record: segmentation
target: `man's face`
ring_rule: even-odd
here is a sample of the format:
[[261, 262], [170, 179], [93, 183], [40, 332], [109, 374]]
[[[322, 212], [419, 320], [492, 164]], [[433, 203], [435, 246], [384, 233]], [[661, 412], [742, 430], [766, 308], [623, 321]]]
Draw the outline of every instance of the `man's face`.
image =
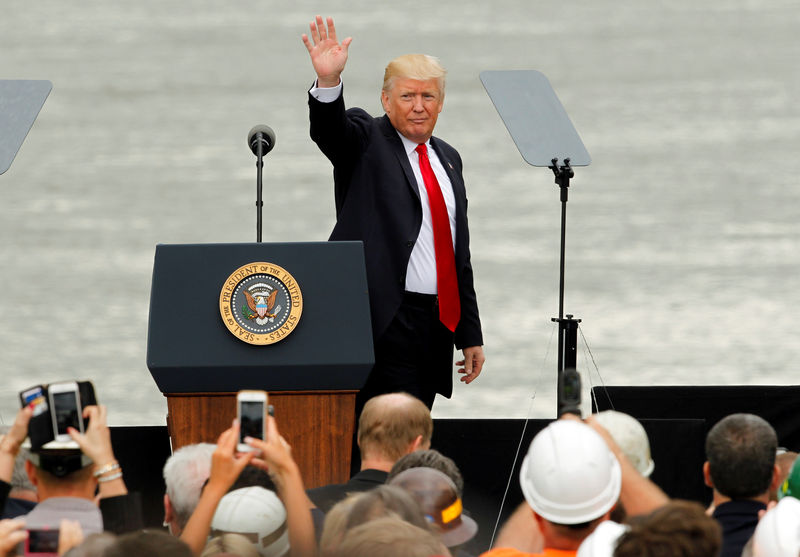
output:
[[438, 80], [432, 79], [423, 81], [407, 78], [395, 78], [391, 91], [382, 91], [382, 103], [385, 111], [394, 127], [404, 136], [417, 143], [423, 143], [431, 137], [439, 114], [443, 107], [443, 96], [439, 89]]

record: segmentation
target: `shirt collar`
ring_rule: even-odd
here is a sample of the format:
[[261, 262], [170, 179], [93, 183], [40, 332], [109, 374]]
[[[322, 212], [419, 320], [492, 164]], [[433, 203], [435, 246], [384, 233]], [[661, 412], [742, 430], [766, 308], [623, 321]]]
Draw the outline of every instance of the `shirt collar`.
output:
[[[407, 156], [410, 156], [412, 152], [414, 152], [418, 144], [414, 142], [407, 138], [398, 131], [397, 133], [401, 140], [403, 144]], [[430, 149], [430, 139], [424, 143], [429, 151]]]

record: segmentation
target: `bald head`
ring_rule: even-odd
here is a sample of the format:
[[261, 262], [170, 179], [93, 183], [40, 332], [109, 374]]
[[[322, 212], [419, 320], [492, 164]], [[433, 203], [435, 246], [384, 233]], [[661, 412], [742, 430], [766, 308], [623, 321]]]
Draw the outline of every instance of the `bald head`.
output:
[[429, 409], [418, 399], [406, 393], [389, 393], [372, 398], [365, 404], [359, 420], [358, 433], [358, 444], [363, 458], [379, 456], [393, 462], [417, 448], [426, 449], [430, 447], [433, 425]]

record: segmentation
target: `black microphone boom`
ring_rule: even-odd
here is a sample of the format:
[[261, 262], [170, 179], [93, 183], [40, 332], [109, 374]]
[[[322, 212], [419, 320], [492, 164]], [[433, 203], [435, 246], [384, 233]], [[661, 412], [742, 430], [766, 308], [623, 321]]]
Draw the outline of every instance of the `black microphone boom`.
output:
[[268, 153], [274, 148], [276, 139], [275, 133], [268, 125], [255, 125], [248, 133], [248, 144], [250, 148], [255, 155], [258, 155], [258, 148], [259, 142], [262, 146], [262, 155], [266, 155]]

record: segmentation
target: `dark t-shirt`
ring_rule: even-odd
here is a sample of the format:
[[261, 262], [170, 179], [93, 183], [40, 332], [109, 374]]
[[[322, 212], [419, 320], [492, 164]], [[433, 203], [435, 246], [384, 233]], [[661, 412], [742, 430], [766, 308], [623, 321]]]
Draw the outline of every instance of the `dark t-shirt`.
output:
[[766, 510], [766, 504], [750, 500], [735, 500], [721, 504], [716, 507], [712, 516], [722, 526], [722, 548], [720, 557], [740, 557], [744, 547], [751, 537], [758, 523], [758, 514], [760, 510]]

